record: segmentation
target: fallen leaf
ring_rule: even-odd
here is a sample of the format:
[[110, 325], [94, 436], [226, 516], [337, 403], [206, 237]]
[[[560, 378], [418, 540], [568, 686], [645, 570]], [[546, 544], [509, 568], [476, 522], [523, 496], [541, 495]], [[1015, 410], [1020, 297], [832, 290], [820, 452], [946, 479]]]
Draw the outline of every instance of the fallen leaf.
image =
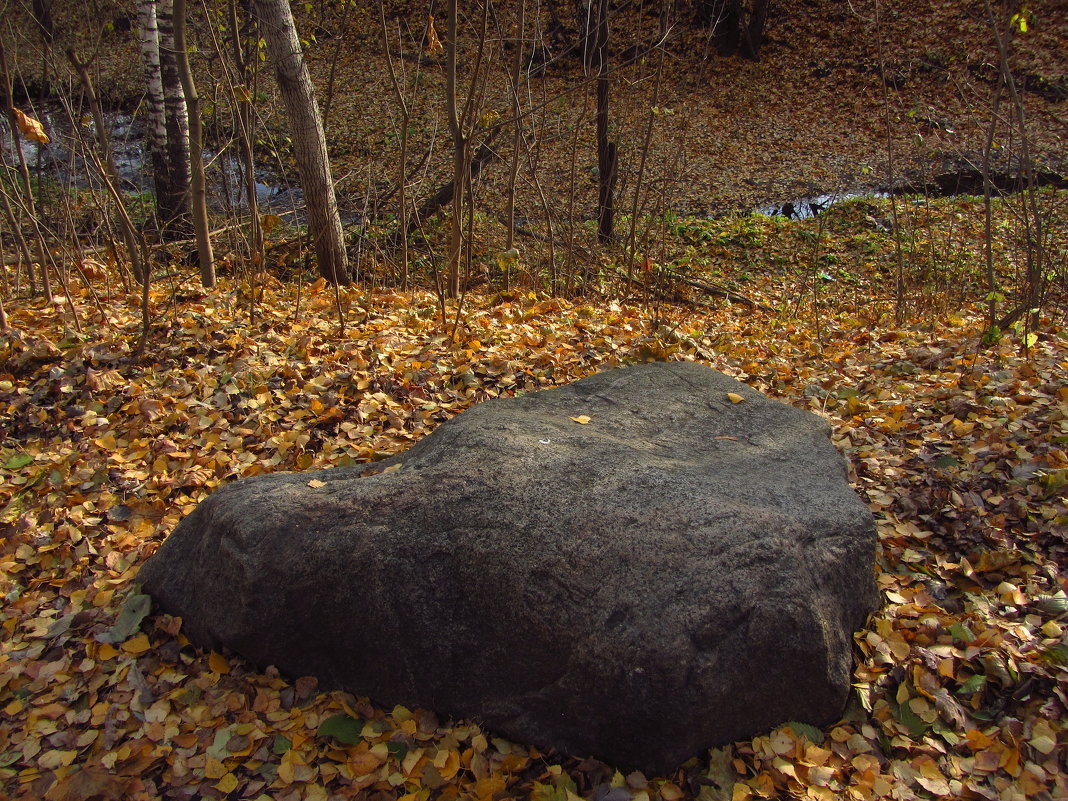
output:
[[332, 737], [343, 744], [352, 745], [362, 741], [363, 722], [346, 714], [338, 714], [328, 718], [319, 725], [316, 735]]
[[98, 643], [120, 643], [127, 639], [138, 630], [144, 618], [151, 609], [151, 598], [139, 592], [134, 592], [127, 597], [120, 614], [114, 625], [107, 631], [97, 636]]
[[150, 643], [148, 637], [144, 633], [140, 633], [121, 643], [120, 647], [122, 651], [134, 655], [142, 654], [150, 648]]
[[228, 674], [231, 670], [231, 666], [226, 658], [214, 650], [210, 652], [208, 659], [209, 666], [213, 672], [222, 675]]
[[434, 24], [435, 20], [433, 15], [429, 15], [427, 29], [427, 43], [426, 50], [429, 55], [436, 55], [442, 53], [444, 48], [436, 32]]
[[17, 108], [13, 109], [19, 129], [26, 138], [40, 144], [48, 144], [50, 140], [41, 123], [37, 120], [27, 115]]

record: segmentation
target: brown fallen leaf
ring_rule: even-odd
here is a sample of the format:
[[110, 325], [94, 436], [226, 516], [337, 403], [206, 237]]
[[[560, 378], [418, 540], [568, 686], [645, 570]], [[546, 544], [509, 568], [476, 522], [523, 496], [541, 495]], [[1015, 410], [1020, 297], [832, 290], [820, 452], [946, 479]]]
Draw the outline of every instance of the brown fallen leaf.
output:
[[114, 799], [126, 797], [126, 790], [130, 782], [128, 778], [122, 777], [100, 765], [87, 765], [58, 779], [43, 796], [48, 801], [94, 801], [98, 799]]

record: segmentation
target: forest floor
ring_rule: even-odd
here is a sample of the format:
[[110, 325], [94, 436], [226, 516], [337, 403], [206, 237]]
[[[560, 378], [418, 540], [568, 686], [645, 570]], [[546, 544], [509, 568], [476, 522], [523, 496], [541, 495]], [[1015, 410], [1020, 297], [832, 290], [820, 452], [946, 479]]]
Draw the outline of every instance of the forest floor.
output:
[[[819, 2], [774, 3], [759, 61], [717, 55], [708, 27], [695, 24], [683, 4], [662, 50], [635, 53], [661, 36], [656, 4], [620, 3], [611, 30], [610, 136], [619, 146], [618, 208], [623, 212], [713, 215], [779, 204], [802, 197], [850, 193], [906, 184], [933, 188], [936, 177], [975, 170], [980, 163], [992, 118], [999, 55], [984, 3], [977, 0]], [[391, 60], [410, 111], [407, 190], [417, 206], [451, 177], [451, 147], [445, 113], [444, 58], [426, 51], [427, 3], [396, 0], [383, 3], [391, 58], [387, 60], [377, 7], [322, 3], [299, 4], [295, 11], [325, 120], [332, 165], [344, 209], [352, 215], [396, 215], [400, 141], [399, 103], [388, 71]], [[516, 183], [517, 215], [542, 235], [573, 228], [596, 215], [597, 189], [593, 83], [584, 77], [580, 58], [568, 49], [576, 39], [572, 3], [547, 3], [528, 10], [524, 40], [528, 59], [518, 95], [527, 118]], [[144, 97], [143, 71], [130, 25], [135, 16], [129, 0], [106, 0], [99, 4], [65, 4], [55, 10], [53, 57], [46, 57], [23, 6], [12, 8], [14, 26], [1, 29], [29, 113], [40, 95], [42, 65], [57, 62], [70, 46], [91, 64], [101, 97], [110, 108], [138, 109]], [[1064, 101], [1068, 96], [1068, 17], [1060, 0], [1029, 4], [1027, 32], [1017, 32], [1010, 44], [1010, 62], [1027, 122], [1029, 152], [1041, 169], [1066, 174]], [[512, 106], [508, 75], [517, 3], [501, 2], [490, 17], [471, 116], [475, 144], [503, 125], [492, 146], [496, 155], [475, 187], [477, 206], [492, 218], [501, 216], [508, 195]], [[218, 22], [191, 12], [190, 22], [208, 137], [216, 154], [236, 150], [223, 57], [230, 44], [216, 38]], [[256, 76], [256, 115], [267, 130], [258, 144], [260, 161], [275, 185], [284, 186], [295, 176], [285, 120], [267, 63]], [[482, 28], [474, 6], [462, 15], [459, 80], [461, 102], [468, 96]], [[1006, 127], [1013, 113], [1005, 102], [992, 150], [993, 170], [1008, 179], [1023, 141]], [[437, 36], [445, 37], [440, 10]]]
[[[65, 801], [168, 798], [538, 801], [717, 801], [752, 798], [1057, 799], [1068, 797], [1068, 508], [1068, 329], [1064, 325], [1066, 193], [1041, 193], [1058, 283], [1036, 331], [1020, 325], [986, 341], [983, 204], [926, 197], [846, 201], [816, 219], [796, 221], [742, 213], [711, 220], [687, 218], [932, 176], [976, 163], [990, 122], [994, 49], [981, 2], [885, 0], [876, 21], [873, 2], [796, 3], [775, 15], [761, 62], [717, 58], [701, 31], [683, 30], [668, 48], [656, 103], [656, 57], [619, 68], [613, 80], [614, 128], [622, 149], [621, 209], [638, 202], [637, 256], [585, 251], [560, 279], [587, 297], [549, 298], [535, 268], [537, 239], [514, 266], [497, 262], [507, 175], [503, 160], [485, 171], [472, 250], [503, 290], [443, 306], [432, 292], [388, 288], [395, 270], [369, 249], [356, 264], [367, 284], [334, 290], [301, 270], [298, 248], [272, 233], [267, 273], [251, 274], [236, 259], [212, 292], [194, 285], [182, 264], [156, 270], [146, 351], [138, 355], [140, 298], [106, 262], [85, 258], [54, 305], [11, 292], [4, 297], [12, 328], [0, 340], [0, 797]], [[256, 670], [234, 654], [197, 651], [184, 640], [179, 620], [149, 613], [137, 591], [137, 570], [182, 516], [226, 481], [274, 470], [311, 470], [381, 458], [417, 441], [448, 417], [489, 398], [566, 383], [605, 367], [655, 359], [695, 359], [830, 420], [853, 484], [877, 517], [880, 546], [875, 570], [884, 603], [856, 639], [855, 697], [838, 722], [823, 729], [789, 726], [696, 757], [669, 776], [623, 775], [598, 762], [536, 752], [463, 722], [318, 689], [314, 680]], [[333, 96], [327, 124], [337, 176], [349, 210], [388, 206], [398, 149], [396, 106], [375, 19], [356, 4], [344, 27], [332, 5], [310, 3], [297, 23], [318, 32], [308, 55], [323, 98]], [[591, 93], [573, 90], [576, 64], [567, 58], [525, 83], [524, 103], [543, 110], [520, 172], [517, 211], [537, 233], [581, 229], [580, 249], [590, 247], [595, 188]], [[1037, 160], [1063, 173], [1068, 15], [1052, 0], [1036, 4], [1014, 57]], [[136, 49], [119, 23], [130, 3], [64, 4], [81, 58], [94, 57], [103, 96], [115, 107], [135, 106], [143, 91]], [[414, 195], [425, 198], [444, 180], [449, 162], [440, 60], [402, 58], [413, 123]], [[1020, 206], [994, 204], [994, 302], [1005, 305], [1028, 262]], [[10, 57], [28, 83], [41, 60], [28, 26], [4, 26]], [[387, 8], [389, 29], [416, 32], [402, 47], [411, 57], [426, 20], [423, 5], [397, 2]], [[498, 40], [480, 114], [508, 116], [504, 62]], [[283, 125], [265, 73], [260, 111], [273, 134], [279, 175], [288, 171]], [[205, 45], [195, 57], [210, 105], [224, 106], [224, 85]], [[647, 41], [656, 19], [620, 28], [621, 43]], [[638, 152], [652, 123], [646, 180], [638, 181]], [[416, 284], [431, 284], [431, 264], [421, 259], [409, 271]], [[1014, 138], [994, 150], [1004, 162], [1020, 144]], [[332, 94], [326, 89], [335, 52], [339, 63]], [[225, 137], [220, 114], [208, 130]]]
[[[710, 221], [681, 220], [665, 233], [663, 264], [691, 279], [680, 291], [660, 272], [620, 298], [559, 299], [524, 291], [469, 295], [443, 317], [435, 294], [351, 286], [336, 291], [311, 275], [226, 277], [210, 292], [192, 283], [186, 268], [158, 278], [151, 293], [152, 325], [144, 355], [133, 352], [141, 330], [138, 292], [89, 259], [54, 304], [20, 296], [6, 302], [12, 326], [0, 341], [0, 798], [70, 801], [204, 798], [530, 801], [721, 801], [753, 798], [1042, 800], [1068, 798], [1068, 573], [1068, 372], [1068, 328], [1047, 317], [1036, 332], [1019, 327], [984, 345], [981, 202], [913, 200], [899, 210], [907, 235], [905, 304], [894, 308], [895, 237], [885, 229], [891, 200], [844, 202], [817, 219], [794, 221], [757, 215]], [[410, 445], [449, 417], [484, 399], [566, 383], [603, 368], [655, 359], [698, 360], [830, 421], [854, 486], [876, 517], [879, 540], [875, 574], [884, 602], [856, 638], [855, 693], [841, 720], [821, 729], [796, 724], [699, 755], [668, 776], [625, 775], [593, 759], [567, 758], [500, 739], [471, 722], [438, 720], [430, 710], [377, 707], [366, 699], [318, 688], [315, 679], [258, 670], [233, 653], [201, 652], [186, 642], [178, 618], [152, 614], [138, 593], [137, 570], [179, 520], [212, 491], [234, 479], [277, 470], [313, 470], [381, 458]], [[723, 285], [761, 305], [731, 304], [699, 287]], [[1013, 279], [1013, 250], [996, 250], [999, 276]], [[665, 302], [685, 289], [688, 304]]]

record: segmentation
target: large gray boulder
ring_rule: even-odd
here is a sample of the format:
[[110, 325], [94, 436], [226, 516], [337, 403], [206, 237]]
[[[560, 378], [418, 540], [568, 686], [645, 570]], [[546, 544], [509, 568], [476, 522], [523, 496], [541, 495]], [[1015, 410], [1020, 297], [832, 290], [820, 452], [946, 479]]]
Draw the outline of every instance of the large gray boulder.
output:
[[848, 486], [843, 460], [830, 443], [827, 423], [696, 363], [659, 363], [604, 372], [564, 387], [483, 403], [450, 420], [405, 453], [368, 467], [258, 476], [222, 487], [185, 519], [139, 573], [145, 589], [162, 609], [181, 616], [189, 639], [205, 647], [228, 647], [261, 666], [272, 664], [291, 676], [308, 675], [387, 705], [399, 703], [475, 720], [512, 739], [658, 774], [711, 746], [747, 738], [790, 720], [825, 725], [841, 714], [850, 688], [852, 635], [877, 603], [872, 569], [876, 539], [872, 515]]

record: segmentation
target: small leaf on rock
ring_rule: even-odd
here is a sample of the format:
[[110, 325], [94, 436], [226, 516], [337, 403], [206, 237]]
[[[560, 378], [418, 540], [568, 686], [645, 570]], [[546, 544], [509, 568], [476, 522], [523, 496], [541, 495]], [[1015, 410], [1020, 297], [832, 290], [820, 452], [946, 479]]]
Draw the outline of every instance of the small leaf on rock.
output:
[[740, 403], [744, 401], [744, 397], [738, 393], [731, 392], [727, 393], [727, 397], [732, 403], [736, 404]]

